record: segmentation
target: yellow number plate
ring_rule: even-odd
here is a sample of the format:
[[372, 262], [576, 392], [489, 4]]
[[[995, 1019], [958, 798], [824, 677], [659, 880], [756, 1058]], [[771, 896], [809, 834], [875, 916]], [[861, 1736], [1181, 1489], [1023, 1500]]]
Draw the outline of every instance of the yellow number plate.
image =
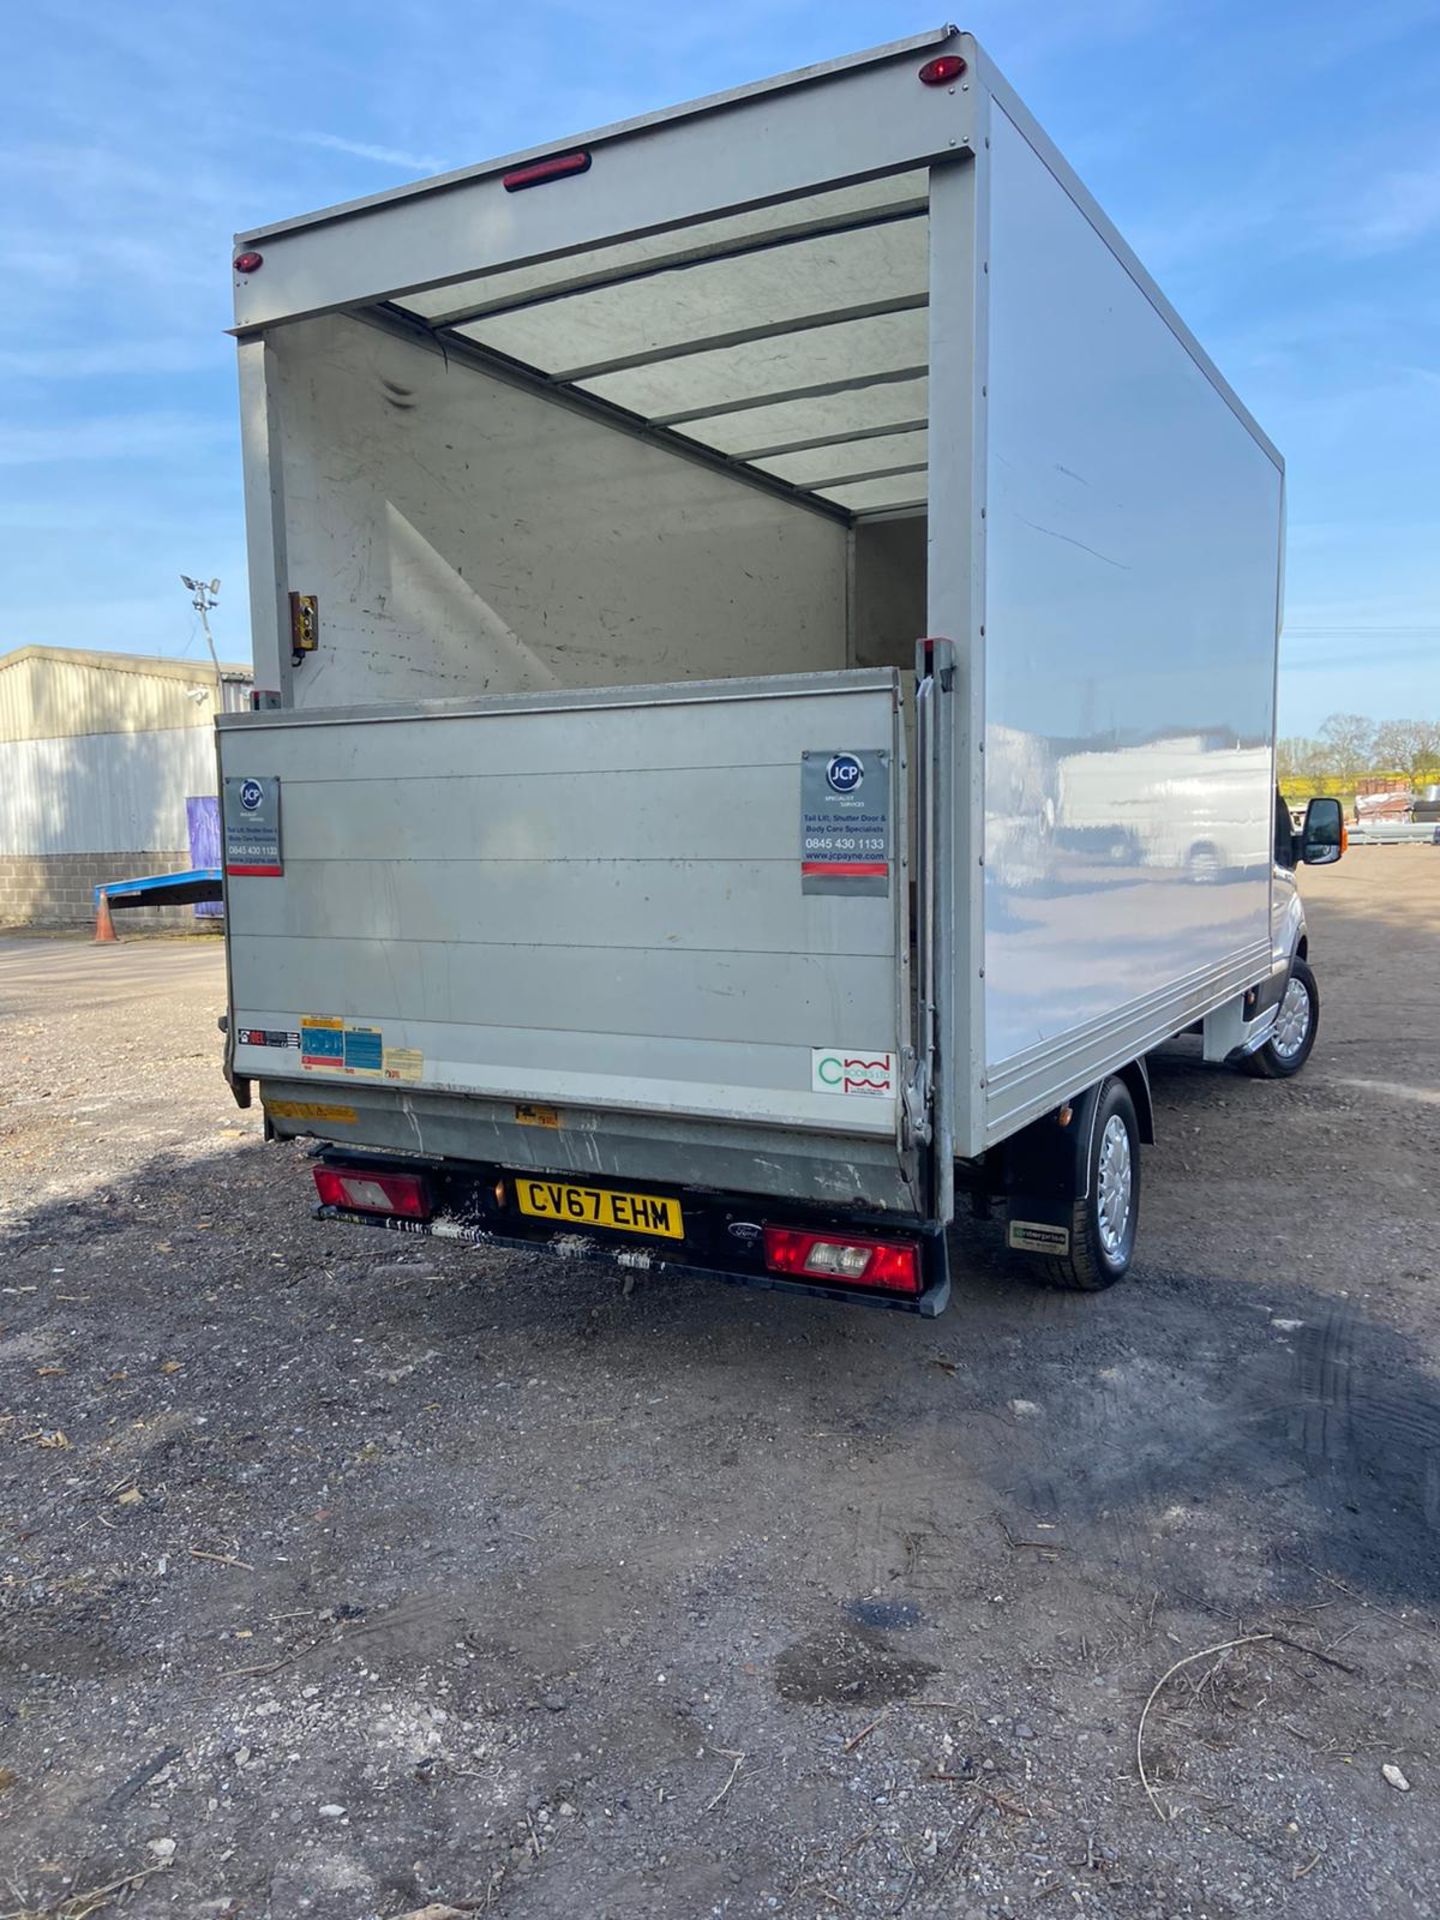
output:
[[519, 1176], [515, 1180], [516, 1199], [521, 1211], [530, 1216], [579, 1227], [591, 1226], [667, 1238], [684, 1238], [683, 1216], [678, 1201], [666, 1197], [591, 1188]]

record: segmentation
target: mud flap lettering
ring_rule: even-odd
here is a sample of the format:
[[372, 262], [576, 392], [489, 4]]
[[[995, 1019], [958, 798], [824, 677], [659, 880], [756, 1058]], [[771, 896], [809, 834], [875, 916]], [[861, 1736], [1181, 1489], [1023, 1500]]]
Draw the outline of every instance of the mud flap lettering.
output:
[[1029, 1221], [1011, 1220], [1008, 1226], [1008, 1245], [1012, 1249], [1055, 1256], [1068, 1255], [1071, 1247], [1071, 1233], [1069, 1228]]

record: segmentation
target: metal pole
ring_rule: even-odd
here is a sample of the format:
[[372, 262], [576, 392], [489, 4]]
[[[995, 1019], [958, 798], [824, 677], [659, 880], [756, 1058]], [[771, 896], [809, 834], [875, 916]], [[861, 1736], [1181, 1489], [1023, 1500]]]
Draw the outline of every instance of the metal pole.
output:
[[182, 583], [193, 593], [192, 604], [200, 619], [215, 675], [215, 711], [217, 715], [223, 708], [223, 689], [220, 665], [207, 613], [217, 604], [220, 583], [217, 578], [207, 583], [181, 574]]

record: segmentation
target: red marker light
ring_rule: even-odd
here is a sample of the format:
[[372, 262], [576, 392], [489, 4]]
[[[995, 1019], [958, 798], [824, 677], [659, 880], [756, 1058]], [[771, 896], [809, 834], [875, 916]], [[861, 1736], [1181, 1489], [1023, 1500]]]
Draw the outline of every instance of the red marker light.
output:
[[919, 70], [918, 77], [922, 83], [928, 86], [940, 86], [947, 85], [960, 78], [966, 71], [966, 62], [957, 55], [944, 55], [932, 59]]
[[502, 184], [507, 192], [515, 192], [544, 183], [556, 178], [577, 175], [589, 170], [592, 156], [583, 150], [551, 158], [513, 170], [502, 176]]
[[263, 264], [263, 255], [255, 251], [245, 251], [236, 256], [233, 263], [234, 270], [242, 274], [250, 274], [259, 269]]

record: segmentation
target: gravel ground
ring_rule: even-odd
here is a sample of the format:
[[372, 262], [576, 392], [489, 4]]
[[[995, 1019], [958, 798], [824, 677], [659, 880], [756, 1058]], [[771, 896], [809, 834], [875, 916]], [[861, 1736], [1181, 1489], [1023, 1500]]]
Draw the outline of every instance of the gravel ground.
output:
[[510, 1916], [1114, 1916], [1114, 1920], [1440, 1914], [1440, 1415], [1436, 1173], [1440, 1165], [1440, 852], [1370, 849], [1305, 879], [1326, 1015], [1315, 1061], [1293, 1086], [1207, 1069], [1184, 1047], [1153, 1063], [1161, 1143], [1147, 1154], [1142, 1260], [1129, 1283], [1096, 1298], [1042, 1292], [1008, 1268], [997, 1226], [961, 1228], [954, 1306], [938, 1323], [652, 1277], [626, 1295], [612, 1276], [315, 1223], [306, 1161], [231, 1106], [217, 1068], [222, 956], [205, 942], [0, 942], [0, 1910], [79, 1920], [111, 1885], [126, 1914], [381, 1920], [427, 1907]]

